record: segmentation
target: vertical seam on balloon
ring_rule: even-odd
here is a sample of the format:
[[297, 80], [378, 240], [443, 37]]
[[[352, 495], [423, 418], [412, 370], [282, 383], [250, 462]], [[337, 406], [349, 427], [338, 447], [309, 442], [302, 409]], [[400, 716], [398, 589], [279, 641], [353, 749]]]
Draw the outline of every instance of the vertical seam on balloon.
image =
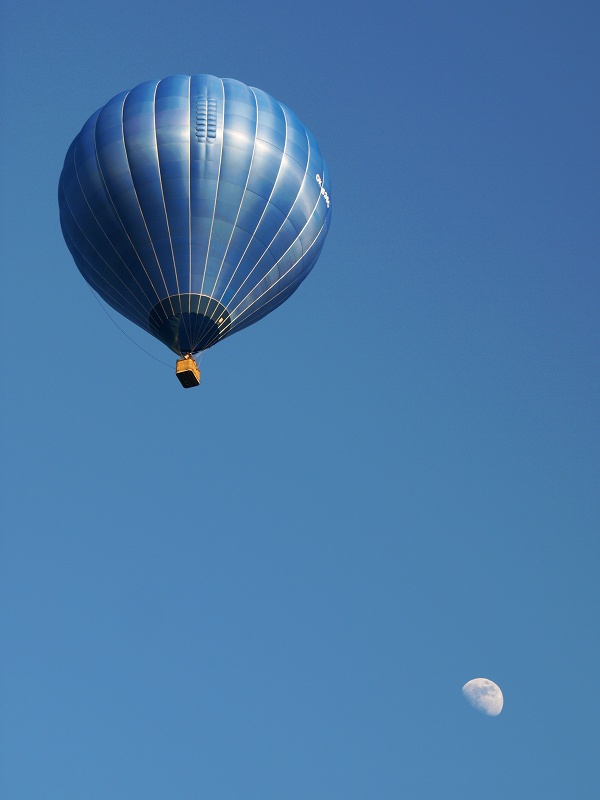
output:
[[[175, 316], [175, 312], [168, 288], [154, 245], [141, 205], [129, 161], [127, 150], [127, 145], [125, 137], [124, 124], [124, 109], [125, 99], [121, 111], [121, 119], [122, 139], [127, 166], [131, 180], [131, 183], [136, 199], [142, 220], [156, 261], [165, 289], [173, 314]], [[159, 295], [159, 301], [161, 300]]]
[[[64, 194], [64, 198], [67, 209], [72, 219], [81, 232], [83, 236], [102, 261], [105, 263], [109, 270], [114, 271], [110, 265], [86, 235], [74, 214], [71, 208], [66, 194]], [[89, 266], [91, 271], [100, 277], [103, 277], [101, 272], [89, 261], [68, 231], [63, 230], [63, 234], [70, 242], [72, 246]], [[104, 279], [113, 291], [123, 299], [123, 305], [131, 308], [132, 312], [132, 316], [144, 320], [144, 315], [139, 313], [127, 298], [119, 292], [117, 288]], [[124, 283], [117, 273], [115, 273], [116, 277]], [[146, 310], [142, 306], [142, 310], [147, 314]], [[143, 328], [148, 324], [144, 321]], [[124, 286], [131, 292], [125, 283]], [[112, 293], [106, 292], [110, 297]], [[132, 292], [133, 297], [139, 303], [135, 297]]]
[[211, 243], [217, 204], [220, 184], [222, 162], [224, 143], [225, 98], [225, 87], [222, 79], [220, 79], [222, 88], [222, 109], [221, 114], [222, 118], [221, 133], [221, 146], [217, 176], [217, 181], [213, 209], [213, 213], [209, 235], [203, 275], [201, 284], [200, 293], [202, 296], [210, 252]]
[[[221, 132], [221, 147], [219, 157], [219, 163], [217, 173], [217, 178], [213, 208], [213, 212], [207, 245], [205, 262], [198, 302], [197, 313], [199, 316], [204, 287], [210, 253], [212, 238], [220, 185], [222, 163], [224, 143], [225, 98], [225, 88], [223, 80], [219, 79], [221, 81], [222, 97], [222, 104], [221, 115], [222, 119]], [[203, 337], [210, 318], [208, 313], [202, 314], [202, 322], [197, 330], [195, 329], [196, 336], [193, 349], [194, 350]], [[203, 311], [208, 312], [209, 303]], [[209, 99], [207, 90], [207, 104]]]
[[[128, 306], [131, 310], [131, 315], [137, 319], [145, 320], [144, 318], [118, 289], [107, 281], [101, 273], [84, 254], [69, 232], [62, 231], [64, 236], [85, 263], [89, 266], [91, 271], [98, 276], [104, 279], [112, 291], [105, 291], [106, 296], [111, 297], [112, 301], [124, 308]], [[68, 205], [66, 200], [69, 214], [88, 242], [103, 262], [110, 268], [110, 266], [89, 240], [74, 216], [72, 211]], [[123, 302], [120, 303], [116, 300], [115, 295], [121, 297]]]
[[[161, 298], [147, 270], [145, 265], [132, 240], [119, 214], [105, 179], [99, 157], [97, 145], [97, 125], [100, 114], [97, 116], [94, 126], [94, 151], [97, 165], [102, 184], [115, 214], [121, 226], [122, 230], [128, 239], [135, 254], [147, 278], [150, 285], [154, 291], [159, 302]], [[133, 271], [128, 267], [129, 271], [136, 281]], [[129, 92], [123, 97], [123, 105], [129, 93]], [[151, 302], [150, 298], [146, 298]], [[124, 112], [121, 109], [121, 114]]]
[[188, 298], [188, 313], [191, 313], [192, 270], [192, 232], [191, 209], [191, 163], [192, 153], [191, 116], [191, 87], [192, 77], [189, 75], [188, 90], [188, 134], [189, 138], [188, 159], [188, 234], [189, 256], [189, 275], [188, 290], [187, 294]]
[[[270, 193], [260, 217], [240, 258], [230, 277], [229, 281], [223, 291], [219, 301], [221, 302], [227, 291], [251, 244], [255, 237], [268, 208], [279, 179], [285, 154], [285, 147], [287, 143], [287, 137], [288, 133], [287, 126], [287, 119], [284, 113], [285, 128], [284, 149], [281, 156], [277, 174]], [[258, 129], [258, 97], [257, 99], [257, 131]], [[253, 88], [249, 87], [254, 94], [256, 95]], [[281, 104], [278, 104], [281, 110], [283, 111]]]
[[[296, 237], [290, 244], [286, 250], [277, 260], [270, 269], [252, 288], [240, 302], [229, 313], [233, 315], [242, 304], [260, 284], [277, 266], [285, 256], [302, 236], [302, 235], [312, 220], [319, 206], [319, 202], [321, 198], [320, 192], [314, 207], [310, 215], [301, 230]], [[290, 214], [299, 196], [307, 176], [310, 163], [310, 140], [307, 133], [306, 136], [308, 143], [308, 159], [306, 165], [306, 171], [300, 187], [300, 190], [290, 210]], [[288, 274], [289, 270], [288, 270], [275, 281], [266, 291], [276, 286], [283, 277]], [[257, 302], [265, 293], [264, 291], [261, 295], [254, 300], [250, 304], [242, 313], [243, 314]], [[293, 269], [296, 265], [303, 257], [306, 253], [302, 253], [301, 257], [289, 269]], [[323, 224], [324, 226], [327, 220], [327, 215], [325, 215], [325, 219]], [[314, 240], [310, 246], [311, 248], [314, 243]], [[324, 228], [321, 225], [321, 230]]]
[[[228, 253], [231, 242], [236, 230], [237, 223], [246, 195], [251, 173], [255, 154], [258, 129], [258, 101], [253, 91], [252, 93], [255, 103], [256, 114], [255, 117], [255, 128], [252, 152], [245, 184], [240, 201], [236, 216], [220, 267], [215, 281], [214, 288], [216, 289], [220, 275]], [[218, 302], [221, 303], [222, 295]]]
[[[192, 76], [189, 76], [188, 89], [188, 134], [189, 138], [188, 159], [188, 233], [189, 255], [189, 272], [187, 297], [188, 303], [188, 312], [190, 323], [190, 329], [193, 330], [195, 337], [196, 325], [196, 319], [193, 323], [191, 318], [193, 262], [192, 257], [193, 252], [192, 231], [192, 190], [191, 173], [192, 147], [193, 139], [191, 130], [192, 114], [192, 96], [191, 92]], [[193, 347], [191, 332], [189, 337], [190, 345]], [[196, 132], [196, 140], [198, 144], [200, 141]]]
[[[223, 338], [225, 338], [233, 333], [241, 327], [242, 320], [245, 324], [250, 319], [261, 311], [263, 307], [258, 308], [245, 318], [251, 308], [266, 294], [270, 291], [284, 278], [290, 273], [304, 257], [308, 255], [315, 244], [319, 239], [327, 223], [327, 218], [326, 218], [312, 243], [294, 264], [271, 286], [250, 304], [236, 319], [232, 320], [231, 324], [227, 333]], [[288, 287], [285, 287], [271, 298], [268, 303], [272, 302], [275, 298], [285, 292]], [[206, 350], [215, 343], [216, 339], [213, 338], [206, 346]]]
[[[310, 141], [305, 129], [305, 134], [308, 145], [307, 160], [304, 173], [303, 178], [293, 203], [281, 224], [269, 243], [265, 248], [262, 254], [244, 280], [240, 285], [230, 300], [230, 304], [240, 291], [243, 286], [258, 266], [273, 243], [279, 235], [285, 223], [289, 218], [301, 194], [307, 177], [310, 164], [310, 156], [311, 154]], [[234, 312], [239, 306], [260, 283], [275, 267], [295, 243], [301, 235], [309, 220], [307, 222], [300, 232], [278, 260], [258, 282], [234, 309]], [[314, 213], [314, 209], [310, 216], [312, 217]], [[285, 110], [282, 106], [283, 111], [285, 116]]]
[[[237, 310], [260, 284], [278, 265], [285, 256], [300, 238], [314, 217], [317, 210], [321, 195], [319, 194], [314, 208], [303, 227], [285, 251], [277, 260], [270, 269], [253, 287], [246, 295], [229, 313], [232, 314]], [[272, 285], [276, 285], [283, 276], [280, 276]], [[256, 302], [257, 301], [253, 301], [248, 308]], [[305, 254], [303, 253], [300, 259]]]
[[[152, 332], [143, 316], [131, 312], [128, 308], [128, 303], [124, 300], [122, 304], [115, 295], [100, 288], [100, 284], [96, 282], [91, 278], [86, 278], [86, 282], [91, 291], [101, 296], [104, 301], [120, 314], [130, 321], [150, 333]], [[101, 275], [90, 263], [75, 244], [70, 240], [72, 246], [77, 252], [81, 259], [88, 264], [95, 275]]]
[[[294, 264], [269, 287], [257, 298], [232, 322], [230, 332], [234, 332], [236, 328], [235, 324], [238, 320], [241, 322], [243, 318], [254, 305], [266, 294], [270, 291], [294, 269], [298, 264], [311, 250], [319, 239], [326, 224], [326, 219], [325, 219], [315, 238]], [[270, 302], [286, 290], [287, 286], [271, 298], [268, 302]], [[262, 308], [258, 308], [249, 315], [250, 317], [259, 312]], [[246, 318], [245, 322], [247, 322], [248, 318]]]
[[[102, 169], [99, 158], [97, 146], [96, 132], [98, 117], [95, 124], [94, 131], [94, 149], [99, 172], [102, 182], [108, 198], [119, 221], [122, 229], [128, 239], [149, 282], [157, 297], [157, 299], [160, 303], [161, 298], [147, 270], [145, 265], [132, 240], [119, 214], [110, 192], [105, 178]], [[124, 107], [125, 100], [129, 92], [123, 97], [123, 105]], [[123, 113], [123, 108], [121, 108], [121, 116]]]
[[[241, 326], [235, 324], [237, 320], [241, 321], [251, 308], [266, 294], [270, 291], [294, 269], [297, 265], [310, 251], [318, 240], [327, 224], [327, 214], [315, 238], [309, 246], [286, 272], [282, 275], [270, 286], [241, 312], [238, 317], [232, 319], [227, 333], [223, 338], [230, 335]], [[296, 238], [269, 271], [272, 271], [298, 239], [312, 220], [317, 210], [321, 197], [320, 193], [314, 208], [302, 229]], [[232, 316], [240, 306], [254, 290], [258, 287], [265, 276], [263, 277], [233, 310], [229, 312]], [[253, 312], [243, 321], [245, 322], [261, 310], [262, 306]], [[287, 291], [285, 287], [267, 302], [270, 302], [281, 294]], [[214, 337], [206, 346], [206, 349], [214, 344], [216, 340]]]
[[162, 173], [159, 154], [157, 133], [156, 116], [156, 98], [158, 87], [162, 81], [159, 81], [155, 87], [153, 99], [153, 128], [155, 149], [157, 166], [159, 182], [161, 190], [161, 195], [163, 203], [163, 208], [165, 216], [165, 220], [173, 263], [173, 267], [178, 296], [180, 296], [178, 276], [176, 263], [170, 228], [162, 179]]
[[[114, 245], [98, 219], [87, 197], [79, 175], [76, 158], [79, 141], [79, 137], [75, 143], [73, 150], [73, 166], [81, 194], [87, 205], [98, 227], [124, 266], [140, 289], [145, 298], [151, 303], [152, 302], [119, 252]], [[98, 254], [117, 278], [131, 294], [134, 299], [144, 308], [131, 289], [112, 267], [108, 263], [96, 248], [81, 227], [71, 209], [66, 192], [62, 191], [68, 209], [77, 225], [90, 245]]]
[[[153, 97], [153, 112], [152, 116], [157, 167], [166, 225], [172, 257], [174, 274], [177, 291], [179, 309], [181, 312], [181, 294], [179, 286], [178, 274], [171, 234], [162, 179], [162, 175], [158, 144], [156, 117], [156, 98], [159, 85], [163, 81], [158, 81], [156, 84]], [[189, 333], [185, 319], [182, 315], [181, 318], [189, 340]], [[171, 298], [170, 300], [174, 315], [175, 312]]]

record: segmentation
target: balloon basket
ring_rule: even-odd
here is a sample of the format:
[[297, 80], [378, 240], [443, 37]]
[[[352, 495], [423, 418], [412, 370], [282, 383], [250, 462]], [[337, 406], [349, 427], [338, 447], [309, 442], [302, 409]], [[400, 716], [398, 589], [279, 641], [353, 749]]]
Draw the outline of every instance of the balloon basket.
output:
[[200, 385], [200, 372], [194, 359], [190, 356], [179, 359], [176, 363], [176, 374], [181, 384], [185, 388], [191, 388]]

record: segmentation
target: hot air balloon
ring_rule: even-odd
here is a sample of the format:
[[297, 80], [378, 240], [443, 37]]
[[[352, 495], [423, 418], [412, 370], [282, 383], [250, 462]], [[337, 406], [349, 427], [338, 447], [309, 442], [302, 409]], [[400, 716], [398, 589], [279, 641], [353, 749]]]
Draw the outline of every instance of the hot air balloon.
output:
[[211, 75], [178, 75], [148, 82], [116, 96], [90, 117], [69, 147], [59, 182], [59, 204], [62, 232], [76, 265], [88, 283], [106, 303], [180, 355], [176, 370], [182, 386], [196, 386], [201, 379], [193, 356], [255, 322], [284, 302], [311, 271], [322, 249], [331, 219], [330, 177], [315, 139], [291, 110], [264, 92], [232, 79], [221, 79]]

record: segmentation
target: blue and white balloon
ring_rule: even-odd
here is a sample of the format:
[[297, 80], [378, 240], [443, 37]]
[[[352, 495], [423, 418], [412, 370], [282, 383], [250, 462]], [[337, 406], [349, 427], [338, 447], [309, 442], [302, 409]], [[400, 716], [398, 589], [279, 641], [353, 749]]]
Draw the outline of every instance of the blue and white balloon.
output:
[[181, 355], [199, 352], [262, 318], [288, 298], [314, 267], [323, 246], [331, 218], [331, 191], [329, 174], [315, 139], [290, 109], [260, 90], [231, 79], [222, 79], [209, 75], [178, 75], [144, 83], [115, 97], [89, 118], [68, 150], [59, 185], [60, 220], [65, 240], [83, 277], [108, 304]]

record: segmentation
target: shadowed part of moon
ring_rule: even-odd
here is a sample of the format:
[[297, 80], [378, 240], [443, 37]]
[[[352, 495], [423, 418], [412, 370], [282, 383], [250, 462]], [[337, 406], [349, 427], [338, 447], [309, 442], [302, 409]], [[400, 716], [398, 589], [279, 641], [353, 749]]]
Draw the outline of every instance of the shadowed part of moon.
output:
[[499, 715], [503, 707], [503, 696], [499, 687], [491, 680], [484, 678], [476, 678], [466, 683], [462, 688], [462, 692], [466, 700], [477, 710], [489, 716], [495, 716]]

